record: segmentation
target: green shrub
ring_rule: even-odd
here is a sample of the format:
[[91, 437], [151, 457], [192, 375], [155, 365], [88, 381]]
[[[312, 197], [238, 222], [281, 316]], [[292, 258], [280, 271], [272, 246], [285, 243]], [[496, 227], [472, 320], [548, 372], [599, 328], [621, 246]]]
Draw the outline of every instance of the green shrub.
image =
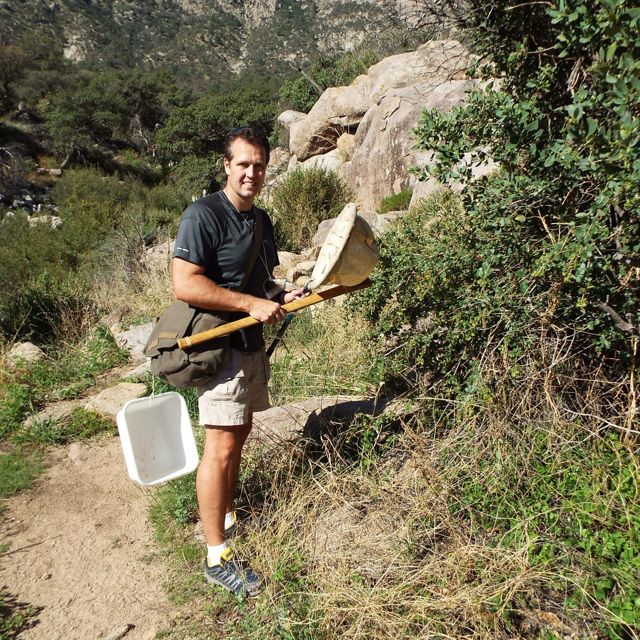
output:
[[507, 331], [517, 330], [509, 321], [518, 302], [513, 299], [518, 290], [516, 281], [505, 278], [507, 286], [502, 290], [503, 282], [492, 291], [493, 298], [486, 292], [475, 288], [474, 276], [478, 267], [478, 254], [470, 249], [473, 233], [470, 220], [461, 205], [459, 197], [451, 193], [442, 193], [423, 201], [379, 240], [380, 260], [371, 277], [373, 283], [370, 288], [350, 298], [349, 304], [359, 306], [373, 325], [373, 335], [377, 339], [379, 353], [386, 354], [385, 365], [388, 374], [406, 382], [417, 382], [425, 371], [446, 383], [455, 395], [471, 371], [477, 354], [486, 346], [486, 332], [504, 318], [501, 328]]
[[190, 157], [206, 158], [212, 154], [223, 152], [227, 132], [240, 124], [246, 124], [262, 128], [269, 135], [276, 112], [275, 104], [269, 91], [261, 88], [244, 87], [206, 96], [186, 107], [175, 108], [165, 122], [164, 127], [157, 132], [156, 139], [159, 154], [166, 161], [175, 161]]
[[63, 444], [90, 437], [102, 432], [115, 432], [113, 421], [105, 418], [94, 412], [85, 410], [77, 407], [68, 418], [60, 420], [33, 421], [28, 427], [23, 426], [15, 434], [12, 439], [16, 444], [27, 444], [32, 443], [48, 445]]
[[94, 320], [96, 311], [93, 307], [88, 295], [71, 277], [61, 282], [44, 272], [25, 283], [19, 290], [7, 293], [0, 297], [0, 331], [5, 338], [14, 339], [29, 340], [41, 345], [50, 344], [63, 336], [77, 336], [88, 321]]
[[0, 442], [18, 427], [26, 417], [32, 408], [32, 396], [31, 391], [27, 385], [11, 382], [3, 386], [0, 396]]
[[392, 211], [403, 211], [408, 209], [411, 199], [413, 193], [412, 189], [408, 188], [402, 190], [398, 193], [386, 197], [381, 200], [378, 210], [379, 214], [383, 214]]
[[283, 181], [275, 187], [269, 202], [269, 206], [274, 225], [278, 247], [283, 250], [299, 251], [308, 246], [320, 222], [337, 216], [353, 195], [344, 182], [332, 171], [316, 167], [307, 169], [298, 168], [287, 174]]
[[209, 193], [218, 189], [224, 181], [224, 172], [221, 155], [213, 153], [205, 157], [196, 157], [188, 156], [179, 161], [171, 171], [170, 182], [174, 186], [176, 198], [182, 202], [182, 211], [194, 196], [198, 198], [202, 196], [203, 190]]
[[55, 357], [34, 363], [22, 376], [21, 381], [27, 382], [31, 386], [34, 403], [46, 400], [57, 400], [78, 397], [82, 391], [95, 384], [98, 375], [128, 361], [128, 354], [118, 347], [108, 327], [98, 325], [86, 334], [82, 340], [56, 351]]
[[[573, 351], [582, 350], [586, 359], [602, 358], [618, 372], [634, 362], [640, 322], [637, 265], [640, 248], [640, 135], [640, 96], [638, 74], [640, 67], [640, 11], [622, 0], [561, 2], [556, 4], [512, 7], [508, 2], [474, 3], [470, 19], [481, 53], [491, 56], [491, 67], [480, 72], [504, 78], [499, 89], [473, 93], [468, 104], [446, 113], [427, 111], [416, 133], [420, 147], [436, 151], [436, 160], [423, 174], [465, 182], [463, 195], [473, 233], [467, 252], [477, 258], [467, 283], [476, 293], [466, 301], [475, 316], [488, 303], [493, 306], [495, 319], [482, 331], [515, 336], [507, 324], [520, 326], [516, 344], [511, 339], [506, 348], [523, 347], [529, 335], [550, 326], [568, 326], [577, 332]], [[500, 164], [502, 170], [490, 179], [470, 184], [471, 167], [489, 155]], [[505, 308], [498, 306], [507, 291], [513, 291], [513, 301], [505, 300]]]

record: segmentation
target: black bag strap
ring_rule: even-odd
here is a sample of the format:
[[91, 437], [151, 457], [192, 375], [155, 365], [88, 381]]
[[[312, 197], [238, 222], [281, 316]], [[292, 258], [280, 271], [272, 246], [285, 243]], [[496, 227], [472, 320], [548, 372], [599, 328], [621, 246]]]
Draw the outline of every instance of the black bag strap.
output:
[[254, 231], [254, 236], [251, 254], [247, 263], [247, 268], [245, 271], [242, 283], [239, 291], [243, 292], [246, 286], [252, 273], [261, 248], [263, 240], [263, 221], [262, 214], [258, 209], [254, 209], [255, 224]]

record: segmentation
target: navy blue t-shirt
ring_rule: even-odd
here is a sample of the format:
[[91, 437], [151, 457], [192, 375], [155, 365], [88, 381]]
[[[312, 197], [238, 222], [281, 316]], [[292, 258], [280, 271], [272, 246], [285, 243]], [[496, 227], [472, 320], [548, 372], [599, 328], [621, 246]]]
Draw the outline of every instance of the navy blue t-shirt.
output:
[[[243, 291], [256, 297], [265, 298], [273, 285], [271, 281], [273, 268], [279, 263], [274, 240], [272, 223], [264, 210], [254, 207], [250, 212], [239, 212], [231, 203], [222, 190], [202, 198], [189, 205], [182, 215], [172, 255], [205, 268], [206, 276], [220, 286], [233, 290], [239, 290], [244, 279], [246, 264], [252, 253], [256, 215], [263, 216], [263, 238], [260, 250], [250, 277]], [[231, 334], [231, 343], [234, 348], [244, 351], [258, 351], [263, 345], [262, 324]], [[229, 319], [233, 320], [245, 315], [241, 313], [233, 313]]]

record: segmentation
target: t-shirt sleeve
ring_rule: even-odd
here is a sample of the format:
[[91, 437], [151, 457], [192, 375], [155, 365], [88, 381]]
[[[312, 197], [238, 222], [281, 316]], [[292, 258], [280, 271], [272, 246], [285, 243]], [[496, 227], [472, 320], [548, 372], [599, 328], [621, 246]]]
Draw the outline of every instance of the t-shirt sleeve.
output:
[[174, 248], [172, 256], [183, 259], [187, 261], [206, 268], [213, 254], [215, 248], [211, 230], [205, 227], [201, 218], [197, 215], [187, 210], [183, 216], [179, 225]]

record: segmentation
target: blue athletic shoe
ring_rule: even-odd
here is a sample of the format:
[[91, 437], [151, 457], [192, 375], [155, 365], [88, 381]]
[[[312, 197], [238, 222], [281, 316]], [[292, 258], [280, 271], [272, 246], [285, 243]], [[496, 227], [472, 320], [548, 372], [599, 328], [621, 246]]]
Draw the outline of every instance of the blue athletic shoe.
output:
[[209, 566], [208, 558], [204, 561], [204, 575], [207, 582], [220, 586], [228, 590], [237, 595], [255, 596], [262, 591], [262, 582], [260, 578], [251, 568], [248, 564], [235, 558], [231, 548], [226, 548], [222, 555], [220, 564]]

